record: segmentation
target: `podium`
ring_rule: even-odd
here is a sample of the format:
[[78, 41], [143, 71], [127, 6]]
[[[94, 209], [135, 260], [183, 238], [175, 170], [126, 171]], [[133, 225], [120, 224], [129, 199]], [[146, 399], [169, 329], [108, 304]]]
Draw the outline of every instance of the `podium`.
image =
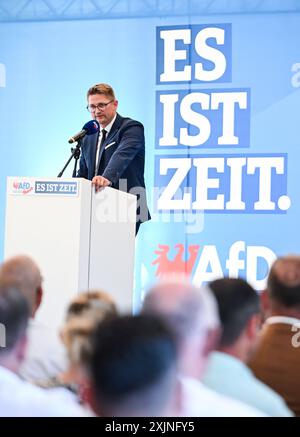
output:
[[48, 326], [59, 327], [63, 322], [67, 305], [80, 292], [96, 289], [101, 289], [111, 294], [115, 300], [120, 311], [125, 312], [132, 312], [136, 213], [136, 196], [107, 187], [96, 193], [89, 180], [78, 178], [55, 178], [7, 177], [7, 192], [4, 259], [17, 255], [24, 254], [31, 256], [40, 267], [44, 280], [43, 284], [44, 294], [42, 304], [36, 315], [37, 319]]

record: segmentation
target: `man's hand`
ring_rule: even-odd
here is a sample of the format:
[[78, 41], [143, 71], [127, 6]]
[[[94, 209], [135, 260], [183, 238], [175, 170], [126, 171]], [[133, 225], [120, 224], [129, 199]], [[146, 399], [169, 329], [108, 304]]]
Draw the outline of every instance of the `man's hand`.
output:
[[95, 191], [98, 192], [100, 189], [111, 185], [111, 182], [107, 179], [101, 176], [95, 176], [92, 180], [92, 185], [96, 186], [95, 187]]

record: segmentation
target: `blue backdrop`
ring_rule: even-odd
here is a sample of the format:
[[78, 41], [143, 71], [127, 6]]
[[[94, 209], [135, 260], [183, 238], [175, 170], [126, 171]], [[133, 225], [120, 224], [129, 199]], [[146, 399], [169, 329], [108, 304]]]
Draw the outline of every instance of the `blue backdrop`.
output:
[[[86, 91], [93, 83], [106, 82], [112, 85], [119, 101], [119, 114], [140, 120], [145, 125], [146, 145], [146, 179], [153, 220], [142, 226], [137, 243], [135, 284], [137, 305], [146, 287], [155, 277], [174, 272], [188, 272], [198, 284], [221, 274], [245, 277], [261, 290], [268, 267], [275, 256], [298, 251], [299, 184], [298, 179], [300, 158], [299, 145], [300, 57], [299, 52], [300, 14], [259, 15], [153, 19], [0, 24], [0, 102], [1, 174], [0, 195], [1, 207], [0, 226], [1, 258], [3, 254], [3, 243], [6, 175], [55, 177], [69, 155], [68, 137], [79, 130], [89, 117], [86, 107]], [[64, 175], [71, 176], [71, 169]]]

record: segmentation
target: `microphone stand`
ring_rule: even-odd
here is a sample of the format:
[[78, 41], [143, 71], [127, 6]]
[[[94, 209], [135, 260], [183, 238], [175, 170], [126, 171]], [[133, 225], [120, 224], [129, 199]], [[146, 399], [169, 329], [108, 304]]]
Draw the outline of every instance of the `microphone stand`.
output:
[[65, 170], [73, 158], [75, 159], [74, 167], [72, 177], [76, 177], [77, 167], [78, 160], [80, 157], [80, 153], [81, 141], [79, 140], [75, 148], [71, 148], [71, 155], [70, 157], [61, 171], [58, 175], [57, 177], [60, 178], [63, 174]]

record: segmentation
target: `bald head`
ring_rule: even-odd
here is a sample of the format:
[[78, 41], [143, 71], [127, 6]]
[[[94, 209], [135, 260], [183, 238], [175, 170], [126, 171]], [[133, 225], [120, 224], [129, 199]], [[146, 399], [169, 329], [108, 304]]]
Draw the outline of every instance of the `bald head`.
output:
[[41, 302], [42, 290], [42, 276], [39, 268], [31, 257], [24, 255], [20, 255], [7, 259], [0, 267], [0, 279], [13, 286], [16, 286], [24, 295], [28, 301], [30, 306], [32, 315], [34, 314]]
[[211, 292], [206, 288], [199, 289], [188, 282], [164, 282], [157, 285], [150, 289], [145, 298], [143, 305], [143, 312], [151, 313], [155, 313], [167, 318], [179, 341], [183, 341], [196, 331], [204, 334], [208, 331], [218, 328], [219, 322], [218, 311], [215, 300]]
[[294, 309], [299, 312], [300, 310], [300, 256], [294, 255], [287, 256], [278, 258], [271, 267], [268, 279], [268, 289], [267, 289], [270, 299], [275, 305], [290, 309]]

